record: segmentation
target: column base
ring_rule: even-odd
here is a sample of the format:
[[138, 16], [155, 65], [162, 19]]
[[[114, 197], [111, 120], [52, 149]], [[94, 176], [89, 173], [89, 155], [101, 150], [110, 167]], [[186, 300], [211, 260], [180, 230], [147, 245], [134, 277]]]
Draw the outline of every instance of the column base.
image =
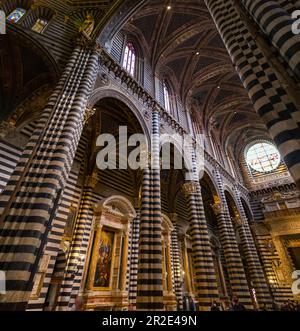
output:
[[87, 311], [85, 310], [100, 311], [128, 311], [129, 307], [128, 293], [119, 291], [100, 291], [94, 292], [88, 292], [83, 295], [83, 301], [82, 310]]
[[177, 302], [175, 294], [172, 292], [164, 292], [164, 296], [163, 300], [164, 306], [166, 311], [177, 311]]

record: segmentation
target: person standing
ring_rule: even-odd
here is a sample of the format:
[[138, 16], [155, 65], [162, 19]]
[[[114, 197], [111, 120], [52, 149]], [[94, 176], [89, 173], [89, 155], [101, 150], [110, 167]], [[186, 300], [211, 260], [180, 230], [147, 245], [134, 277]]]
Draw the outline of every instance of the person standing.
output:
[[239, 299], [235, 296], [234, 298], [233, 296], [231, 308], [230, 310], [233, 311], [245, 311], [246, 309], [244, 305], [240, 303], [239, 304]]
[[213, 301], [211, 307], [211, 311], [220, 311], [220, 308], [217, 302], [215, 301]]

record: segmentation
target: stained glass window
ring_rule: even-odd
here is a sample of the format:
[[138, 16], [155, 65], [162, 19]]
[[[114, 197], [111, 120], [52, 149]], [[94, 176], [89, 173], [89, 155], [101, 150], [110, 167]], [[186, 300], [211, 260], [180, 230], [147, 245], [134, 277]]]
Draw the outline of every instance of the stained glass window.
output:
[[37, 19], [36, 23], [33, 25], [32, 30], [38, 33], [42, 33], [46, 27], [48, 23], [48, 21], [43, 19], [39, 19], [41, 18]]
[[124, 55], [123, 66], [133, 77], [135, 71], [136, 57], [136, 52], [134, 47], [132, 43], [128, 43], [126, 46]]
[[22, 8], [16, 8], [15, 10], [8, 15], [7, 20], [13, 23], [17, 23], [24, 15], [26, 12], [26, 10]]
[[279, 153], [275, 146], [271, 144], [266, 142], [257, 143], [248, 149], [246, 157], [247, 164], [253, 169], [257, 171], [262, 173], [269, 172], [276, 169], [279, 165], [281, 161], [281, 158]]
[[166, 82], [164, 82], [163, 87], [164, 98], [165, 110], [169, 112], [171, 111], [170, 97], [169, 90], [166, 84]]

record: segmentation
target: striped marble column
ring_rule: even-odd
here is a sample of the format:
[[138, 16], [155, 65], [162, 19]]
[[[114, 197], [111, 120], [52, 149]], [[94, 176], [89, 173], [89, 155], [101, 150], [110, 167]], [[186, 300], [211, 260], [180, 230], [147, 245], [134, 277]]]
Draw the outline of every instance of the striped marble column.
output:
[[264, 303], [271, 304], [271, 298], [269, 290], [267, 283], [254, 241], [249, 224], [248, 220], [245, 213], [238, 190], [236, 187], [234, 191], [237, 204], [238, 211], [241, 217], [241, 223], [238, 228], [239, 235], [241, 239], [243, 249], [251, 280], [256, 293], [258, 304], [262, 306]]
[[203, 152], [201, 147], [196, 144], [191, 143], [186, 146], [188, 150], [189, 160], [192, 168], [186, 173], [186, 182], [183, 186], [183, 192], [187, 198], [189, 211], [189, 220], [191, 232], [192, 246], [192, 257], [193, 261], [194, 277], [193, 281], [196, 292], [199, 310], [209, 310], [211, 306], [212, 301], [220, 297], [218, 290], [216, 275], [216, 271], [214, 267], [213, 257], [203, 202], [200, 184], [199, 174], [201, 174], [203, 169]]
[[204, 0], [215, 22], [217, 28], [226, 46], [238, 73], [247, 91], [256, 111], [260, 116], [265, 124], [271, 136], [278, 148], [290, 172], [299, 188], [300, 186], [300, 146], [299, 123], [300, 119], [298, 110], [288, 93], [285, 85], [281, 82], [280, 77], [270, 61], [259, 47], [254, 36], [252, 36], [235, 7], [235, 0]]
[[161, 202], [160, 179], [160, 165], [159, 158], [160, 148], [159, 144], [160, 130], [160, 116], [159, 109], [155, 107], [152, 111], [152, 130], [151, 153], [151, 166], [143, 170], [142, 192], [141, 207], [140, 232], [138, 271], [137, 294], [137, 310], [147, 310], [151, 311], [164, 309], [163, 298], [162, 265], [162, 225]]
[[71, 245], [66, 268], [59, 296], [57, 310], [69, 310], [74, 306], [77, 295], [78, 295], [84, 274], [84, 265], [87, 265], [88, 249], [92, 230], [93, 216], [93, 208], [92, 210], [93, 203], [96, 203], [93, 198], [93, 190], [97, 182], [97, 178], [92, 176], [87, 178], [86, 184], [84, 188], [78, 214]]
[[178, 236], [178, 226], [177, 219], [178, 215], [175, 213], [171, 213], [173, 214], [169, 214], [171, 220], [174, 227], [174, 229], [171, 234], [171, 246], [172, 258], [173, 280], [174, 286], [178, 307], [181, 310], [183, 310], [183, 300], [182, 279], [182, 268], [180, 258], [180, 250]]
[[241, 2], [257, 23], [288, 64], [297, 77], [300, 78], [300, 35], [294, 34], [292, 31], [292, 25], [294, 21], [289, 13], [276, 1], [246, 0], [240, 0]]
[[220, 201], [216, 202], [212, 207], [216, 215], [218, 224], [219, 238], [223, 248], [230, 284], [232, 295], [238, 297], [241, 303], [243, 303], [248, 309], [253, 309], [252, 301], [247, 281], [243, 264], [237, 242], [233, 225], [227, 204], [220, 174], [218, 170], [214, 170], [214, 174], [220, 195]]
[[130, 250], [129, 254], [130, 254], [129, 258], [130, 262], [129, 273], [129, 303], [131, 311], [136, 309], [137, 286], [138, 264], [139, 237], [140, 221], [140, 208], [135, 208], [136, 212], [136, 218], [132, 221], [131, 230]]
[[190, 181], [185, 183], [183, 189], [188, 201], [189, 213], [189, 218], [192, 242], [192, 252], [194, 272], [194, 281], [196, 293], [196, 300], [199, 306], [199, 310], [209, 310], [212, 301], [219, 298], [219, 296], [214, 266], [212, 253], [206, 219], [204, 209], [200, 185], [198, 181]]
[[2, 215], [0, 221], [0, 270], [6, 271], [7, 287], [7, 294], [0, 297], [0, 309], [25, 310], [33, 285], [34, 279], [47, 239], [60, 198], [70, 171], [83, 126], [82, 122], [87, 101], [95, 80], [98, 64], [98, 56], [96, 50], [85, 44], [81, 44], [75, 48], [68, 65], [44, 112], [37, 129], [30, 140], [6, 188], [0, 197], [0, 210]]

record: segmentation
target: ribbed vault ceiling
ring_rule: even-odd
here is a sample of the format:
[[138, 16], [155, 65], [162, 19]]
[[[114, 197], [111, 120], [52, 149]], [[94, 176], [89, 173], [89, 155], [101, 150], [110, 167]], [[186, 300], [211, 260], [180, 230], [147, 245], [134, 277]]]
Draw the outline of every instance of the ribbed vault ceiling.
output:
[[[111, 18], [115, 14], [122, 24], [127, 20], [123, 27], [124, 31], [134, 36], [139, 42], [153, 69], [158, 74], [168, 76], [172, 86], [192, 115], [208, 132], [213, 132], [220, 144], [229, 145], [236, 155], [242, 146], [254, 137], [268, 137], [266, 130], [260, 119], [254, 110], [247, 94], [232, 64], [227, 51], [203, 0], [121, 0], [64, 0], [73, 7], [103, 9]], [[108, 24], [107, 26], [115, 31], [115, 24]]]
[[[151, 62], [152, 67], [156, 72], [168, 76], [173, 85], [174, 89], [180, 96], [184, 103], [190, 110], [195, 118], [209, 131], [214, 131], [220, 143], [229, 144], [235, 149], [255, 136], [266, 136], [265, 128], [260, 119], [253, 109], [247, 93], [235, 71], [229, 56], [203, 0], [166, 1], [150, 0], [144, 7], [134, 14], [124, 27], [124, 31], [137, 37], [142, 48]], [[166, 8], [171, 5], [171, 10]]]

